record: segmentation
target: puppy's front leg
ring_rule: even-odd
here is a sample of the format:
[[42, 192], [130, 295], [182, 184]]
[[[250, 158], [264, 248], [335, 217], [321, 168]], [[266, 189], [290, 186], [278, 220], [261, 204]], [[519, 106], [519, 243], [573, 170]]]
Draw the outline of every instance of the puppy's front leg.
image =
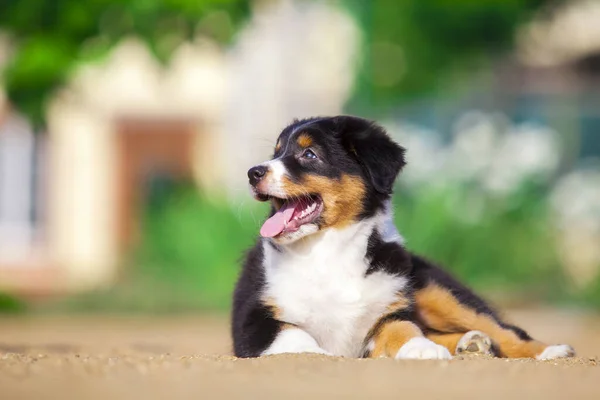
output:
[[284, 325], [268, 348], [261, 355], [269, 355], [287, 353], [316, 353], [320, 354], [331, 355], [330, 353], [320, 347], [315, 339], [305, 331], [293, 325], [288, 325]]

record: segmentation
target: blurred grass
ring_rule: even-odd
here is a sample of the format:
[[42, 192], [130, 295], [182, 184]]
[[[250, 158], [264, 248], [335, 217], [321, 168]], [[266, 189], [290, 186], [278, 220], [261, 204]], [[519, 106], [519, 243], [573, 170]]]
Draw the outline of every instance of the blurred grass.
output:
[[[400, 187], [394, 201], [396, 223], [407, 242], [407, 247], [443, 265], [454, 274], [486, 297], [518, 304], [525, 302], [568, 302], [600, 308], [600, 283], [593, 284], [585, 291], [571, 292], [555, 252], [554, 229], [543, 189], [534, 185], [525, 185], [507, 197], [494, 198], [474, 187], [448, 185], [443, 187], [424, 187], [410, 190]], [[123, 268], [119, 283], [111, 288], [76, 296], [51, 307], [64, 311], [152, 312], [223, 311], [229, 309], [233, 287], [243, 253], [254, 241], [266, 211], [266, 206], [249, 200], [237, 208], [224, 201], [205, 198], [193, 187], [179, 187], [150, 200], [144, 215], [141, 243]]]
[[238, 275], [240, 262], [245, 252], [253, 243], [259, 228], [265, 205], [248, 200], [248, 204], [237, 209], [225, 200], [203, 197], [194, 187], [184, 186], [151, 198], [143, 217], [141, 243], [122, 268], [122, 274], [117, 285], [107, 289], [78, 295], [54, 305], [50, 308], [69, 311], [164, 312], [183, 312], [197, 310], [225, 310], [229, 307], [234, 283]]
[[0, 314], [16, 314], [24, 312], [27, 310], [26, 304], [22, 301], [17, 298], [10, 295], [6, 293], [0, 291]]
[[571, 293], [565, 295], [566, 299], [582, 307], [600, 309], [600, 278], [598, 278], [583, 290], [579, 292]]
[[564, 290], [565, 280], [556, 251], [554, 229], [543, 189], [532, 184], [523, 186], [507, 197], [494, 197], [475, 186], [470, 187], [465, 185], [421, 188], [415, 192], [405, 191], [394, 199], [396, 224], [406, 240], [407, 248], [440, 263], [465, 283], [482, 292], [510, 294], [526, 301], [554, 300], [557, 293]]

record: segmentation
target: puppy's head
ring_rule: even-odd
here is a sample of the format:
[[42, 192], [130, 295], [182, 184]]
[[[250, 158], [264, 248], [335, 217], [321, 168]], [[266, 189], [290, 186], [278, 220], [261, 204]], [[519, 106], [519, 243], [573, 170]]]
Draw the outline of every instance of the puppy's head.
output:
[[290, 243], [303, 237], [328, 228], [340, 228], [374, 215], [384, 204], [391, 194], [395, 179], [404, 164], [404, 149], [390, 139], [383, 128], [370, 121], [361, 118], [348, 116], [337, 116], [296, 121], [284, 129], [277, 140], [272, 160], [253, 167], [248, 172], [251, 191], [256, 200], [272, 202], [271, 216], [261, 228], [261, 235], [282, 244]]

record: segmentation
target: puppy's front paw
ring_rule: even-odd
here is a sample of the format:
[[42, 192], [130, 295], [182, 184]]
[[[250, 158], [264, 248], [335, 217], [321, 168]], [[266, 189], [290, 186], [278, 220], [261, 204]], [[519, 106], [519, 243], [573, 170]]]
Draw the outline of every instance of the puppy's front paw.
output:
[[567, 345], [552, 345], [545, 348], [543, 352], [536, 357], [539, 360], [549, 360], [559, 358], [564, 358], [571, 357], [575, 356], [575, 351], [571, 346]]
[[451, 359], [452, 357], [447, 348], [436, 344], [430, 340], [423, 337], [416, 337], [411, 339], [402, 346], [396, 355], [395, 359]]
[[263, 356], [268, 355], [272, 355], [286, 353], [313, 353], [327, 355], [332, 355], [331, 353], [321, 348], [314, 338], [312, 337], [306, 332], [298, 328], [289, 328], [281, 331], [277, 336], [269, 348], [262, 353]]
[[332, 354], [325, 350], [317, 346], [297, 346], [291, 345], [293, 346], [280, 346], [273, 348], [271, 348], [263, 352], [262, 356], [269, 355], [292, 353], [307, 353], [320, 354], [325, 355], [332, 356]]

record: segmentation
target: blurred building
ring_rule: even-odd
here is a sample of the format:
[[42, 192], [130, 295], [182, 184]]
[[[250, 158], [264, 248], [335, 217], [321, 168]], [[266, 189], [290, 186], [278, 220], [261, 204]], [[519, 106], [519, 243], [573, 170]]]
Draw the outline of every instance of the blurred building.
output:
[[297, 116], [340, 113], [351, 90], [359, 32], [352, 19], [342, 11], [322, 3], [284, 1], [258, 3], [251, 21], [240, 33], [234, 45], [226, 50], [202, 38], [179, 47], [167, 67], [160, 66], [142, 43], [133, 38], [125, 39], [102, 64], [83, 66], [51, 103], [47, 111], [47, 131], [35, 136], [27, 123], [4, 104], [0, 118], [0, 289], [27, 292], [34, 294], [91, 288], [110, 283], [125, 253], [136, 240], [139, 217], [147, 193], [155, 179], [194, 180], [205, 192], [230, 196], [246, 194], [246, 169], [267, 156], [280, 129]]
[[[362, 33], [348, 13], [327, 3], [295, 0], [258, 1], [250, 21], [239, 33], [232, 47], [224, 49], [201, 37], [178, 48], [167, 66], [160, 65], [139, 40], [126, 37], [101, 64], [83, 65], [51, 103], [47, 111], [47, 131], [36, 135], [26, 121], [10, 110], [0, 92], [0, 289], [36, 294], [49, 292], [79, 290], [111, 283], [125, 254], [135, 244], [143, 205], [155, 182], [167, 180], [192, 180], [205, 192], [225, 199], [246, 196], [246, 169], [269, 156], [278, 131], [295, 117], [339, 114], [351, 92]], [[566, 168], [589, 156], [600, 155], [600, 29], [595, 22], [600, 18], [600, 3], [593, 0], [573, 1], [523, 27], [515, 53], [494, 62], [491, 85], [480, 85], [466, 97], [452, 102], [449, 112], [431, 112], [432, 104], [425, 104], [425, 112], [412, 112], [418, 122], [439, 130], [452, 125], [451, 118], [472, 107], [503, 111], [513, 120], [536, 120], [565, 134]], [[587, 253], [576, 247], [570, 260], [581, 254], [593, 254], [581, 269], [596, 263], [600, 255], [593, 239]], [[7, 59], [0, 39], [0, 65]]]

